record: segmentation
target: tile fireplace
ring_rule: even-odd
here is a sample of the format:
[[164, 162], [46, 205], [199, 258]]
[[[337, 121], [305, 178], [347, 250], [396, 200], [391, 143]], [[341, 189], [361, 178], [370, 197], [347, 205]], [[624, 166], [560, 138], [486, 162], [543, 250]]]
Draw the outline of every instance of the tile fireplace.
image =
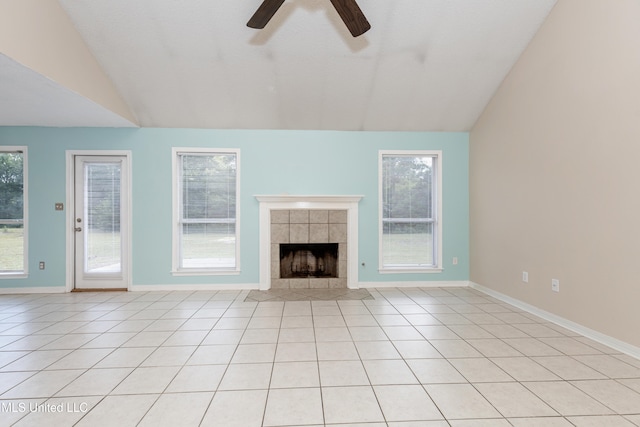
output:
[[272, 288], [358, 288], [357, 270], [358, 262], [357, 240], [358, 202], [362, 196], [290, 196], [256, 196], [260, 204], [260, 289], [264, 290]]

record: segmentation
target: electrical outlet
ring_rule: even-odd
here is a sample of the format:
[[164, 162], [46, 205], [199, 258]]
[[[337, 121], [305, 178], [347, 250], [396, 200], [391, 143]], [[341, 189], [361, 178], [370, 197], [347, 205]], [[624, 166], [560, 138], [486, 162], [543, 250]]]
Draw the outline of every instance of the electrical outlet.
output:
[[39, 268], [40, 270], [44, 270], [45, 268], [45, 263], [44, 261], [40, 261], [39, 264]]
[[527, 283], [528, 283], [529, 279], [528, 274], [528, 272], [524, 271], [522, 273], [522, 282]]
[[458, 257], [453, 257], [452, 263], [453, 265], [457, 265], [458, 263]]
[[551, 283], [551, 287], [552, 291], [557, 292], [559, 292], [559, 288], [560, 284], [558, 279], [552, 279]]

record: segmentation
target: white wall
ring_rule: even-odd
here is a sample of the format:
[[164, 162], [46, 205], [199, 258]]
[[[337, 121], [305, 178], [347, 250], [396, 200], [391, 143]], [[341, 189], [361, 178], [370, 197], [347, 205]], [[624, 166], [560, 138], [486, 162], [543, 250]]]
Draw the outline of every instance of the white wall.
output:
[[[470, 276], [472, 281], [633, 345], [640, 344], [640, 137], [640, 2], [636, 0], [559, 0], [545, 23], [496, 93], [470, 134], [470, 241], [471, 257]], [[560, 279], [560, 293], [551, 292], [551, 278]], [[529, 271], [529, 284], [521, 283], [522, 270]]]

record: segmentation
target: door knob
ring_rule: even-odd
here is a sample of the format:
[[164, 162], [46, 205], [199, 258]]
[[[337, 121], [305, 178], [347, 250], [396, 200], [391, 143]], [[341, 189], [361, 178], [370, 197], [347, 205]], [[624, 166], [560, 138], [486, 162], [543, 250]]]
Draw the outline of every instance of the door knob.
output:
[[83, 230], [82, 229], [81, 227], [75, 227], [74, 230], [75, 232], [79, 232]]

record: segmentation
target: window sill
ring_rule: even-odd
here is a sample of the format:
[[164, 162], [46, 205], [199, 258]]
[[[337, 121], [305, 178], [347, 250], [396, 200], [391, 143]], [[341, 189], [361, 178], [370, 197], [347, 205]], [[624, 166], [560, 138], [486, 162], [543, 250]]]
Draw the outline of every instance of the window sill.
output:
[[378, 270], [380, 274], [406, 274], [404, 273], [413, 274], [421, 274], [440, 273], [444, 271], [444, 269], [439, 267], [419, 268], [408, 268], [410, 267], [405, 268], [399, 267], [401, 268], [392, 268], [380, 269]]
[[239, 275], [241, 270], [199, 270], [196, 269], [192, 270], [174, 270], [170, 272], [174, 276], [224, 276]]
[[0, 273], [0, 280], [3, 279], [13, 279], [28, 278], [28, 274], [26, 273]]

